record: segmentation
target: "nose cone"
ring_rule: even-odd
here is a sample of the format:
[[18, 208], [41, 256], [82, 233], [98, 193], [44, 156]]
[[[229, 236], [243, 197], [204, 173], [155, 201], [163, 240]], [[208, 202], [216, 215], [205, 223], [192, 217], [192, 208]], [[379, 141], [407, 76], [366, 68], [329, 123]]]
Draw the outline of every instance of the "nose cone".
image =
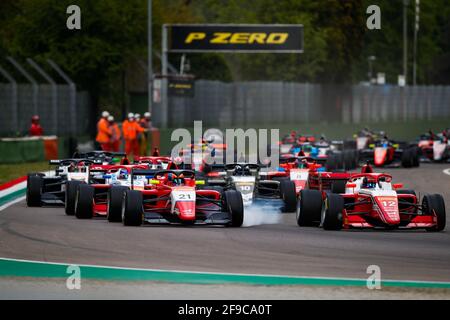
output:
[[191, 201], [181, 201], [176, 203], [176, 206], [175, 206], [179, 213], [179, 218], [184, 221], [191, 221], [195, 220], [195, 202]]
[[391, 196], [387, 197], [376, 197], [376, 202], [379, 208], [381, 218], [386, 224], [391, 225], [398, 225], [400, 222], [400, 216], [398, 206], [398, 202], [397, 197]]
[[382, 166], [384, 163], [386, 158], [387, 152], [387, 148], [383, 148], [379, 147], [374, 149], [374, 164], [377, 166]]

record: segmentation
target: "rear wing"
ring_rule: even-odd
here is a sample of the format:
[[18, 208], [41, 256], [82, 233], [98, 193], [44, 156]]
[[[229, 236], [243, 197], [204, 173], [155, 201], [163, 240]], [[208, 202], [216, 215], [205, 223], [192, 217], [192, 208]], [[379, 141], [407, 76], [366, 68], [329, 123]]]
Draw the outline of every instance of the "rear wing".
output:
[[102, 163], [101, 160], [94, 159], [80, 158], [73, 158], [69, 159], [57, 159], [49, 160], [49, 165], [63, 165], [67, 164], [74, 163], [86, 162], [90, 164], [100, 164]]
[[132, 178], [135, 176], [145, 176], [149, 179], [151, 179], [158, 174], [163, 175], [161, 174], [172, 173], [177, 175], [184, 174], [190, 176], [195, 177], [195, 172], [191, 170], [168, 169], [167, 170], [153, 169], [137, 169], [131, 171]]
[[210, 164], [212, 165], [206, 164], [204, 167], [204, 172], [207, 173], [214, 172], [225, 171], [225, 165], [223, 164]]
[[95, 156], [100, 156], [119, 157], [125, 157], [126, 155], [126, 153], [122, 152], [118, 152], [100, 151], [91, 151], [89, 152], [80, 153], [76, 152], [74, 155], [74, 158], [90, 157]]
[[145, 176], [149, 178], [147, 179], [151, 179], [154, 177], [157, 172], [161, 172], [161, 170], [153, 170], [149, 169], [147, 170], [141, 169], [131, 170], [132, 179], [133, 181], [133, 177], [136, 176]]

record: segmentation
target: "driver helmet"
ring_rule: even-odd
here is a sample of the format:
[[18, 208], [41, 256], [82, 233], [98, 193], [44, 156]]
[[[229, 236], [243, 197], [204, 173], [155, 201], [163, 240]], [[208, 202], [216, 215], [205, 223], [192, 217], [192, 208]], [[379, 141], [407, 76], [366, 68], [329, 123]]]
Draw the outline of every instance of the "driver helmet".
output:
[[121, 169], [119, 170], [118, 179], [119, 179], [123, 180], [128, 179], [128, 171], [125, 169]]
[[67, 170], [69, 171], [67, 172], [72, 172], [70, 173], [76, 172], [76, 165], [74, 163], [70, 163], [70, 165], [69, 165]]
[[183, 173], [182, 172], [179, 176], [174, 179], [174, 183], [177, 185], [182, 185], [184, 182], [184, 178], [185, 178]]
[[363, 180], [361, 187], [363, 188], [372, 189], [376, 187], [376, 182], [374, 181], [369, 181], [367, 177], [366, 176]]

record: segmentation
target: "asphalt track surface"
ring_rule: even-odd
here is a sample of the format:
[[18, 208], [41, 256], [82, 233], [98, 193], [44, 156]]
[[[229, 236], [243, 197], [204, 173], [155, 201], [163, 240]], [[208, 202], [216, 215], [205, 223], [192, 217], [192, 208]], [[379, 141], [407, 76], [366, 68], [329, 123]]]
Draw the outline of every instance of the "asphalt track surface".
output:
[[[27, 208], [23, 201], [0, 212], [0, 257], [56, 262], [124, 267], [176, 270], [323, 277], [367, 278], [367, 266], [372, 265], [380, 266], [382, 279], [437, 281], [450, 281], [450, 225], [443, 232], [433, 233], [419, 230], [375, 231], [368, 230], [326, 231], [316, 228], [299, 228], [295, 221], [295, 214], [282, 214], [278, 224], [259, 225], [243, 228], [164, 226], [125, 227], [120, 224], [113, 224], [101, 219], [81, 220], [65, 215], [63, 208]], [[443, 170], [449, 168], [449, 164], [423, 164], [417, 169], [386, 169], [381, 171], [392, 173], [395, 182], [403, 182], [405, 189], [415, 189], [417, 193], [441, 193], [445, 197], [448, 221], [450, 213], [450, 175], [443, 174]]]

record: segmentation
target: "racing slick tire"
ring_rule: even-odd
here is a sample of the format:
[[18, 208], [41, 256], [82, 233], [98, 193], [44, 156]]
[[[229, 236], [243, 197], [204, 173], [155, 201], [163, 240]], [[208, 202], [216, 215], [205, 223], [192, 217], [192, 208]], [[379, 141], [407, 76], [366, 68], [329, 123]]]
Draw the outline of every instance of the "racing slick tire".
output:
[[122, 222], [122, 202], [124, 193], [130, 189], [125, 186], [113, 186], [108, 190], [107, 197], [107, 220], [110, 222]]
[[411, 150], [408, 149], [404, 150], [401, 156], [401, 163], [402, 167], [407, 168], [411, 167], [412, 163], [412, 162], [410, 158], [410, 151]]
[[45, 174], [40, 172], [30, 172], [32, 173], [28, 173], [27, 176], [27, 177], [34, 176], [38, 176], [45, 177]]
[[94, 187], [86, 184], [80, 184], [77, 189], [77, 192], [75, 204], [75, 214], [76, 218], [81, 219], [91, 219], [93, 216], [93, 207], [94, 191]]
[[322, 192], [318, 190], [312, 190], [304, 189], [300, 191], [300, 195], [298, 201], [297, 200], [296, 218], [298, 226], [302, 227], [307, 226], [317, 226], [320, 220], [320, 216], [322, 207]]
[[283, 211], [286, 212], [296, 212], [297, 202], [295, 183], [293, 181], [287, 180], [281, 180], [280, 183], [280, 193], [282, 198], [284, 202], [284, 206]]
[[350, 150], [347, 150], [343, 151], [343, 158], [344, 168], [345, 170], [349, 170], [354, 169], [354, 161], [355, 163], [354, 157], [354, 153]]
[[75, 215], [75, 205], [77, 193], [78, 186], [85, 182], [74, 180], [70, 180], [72, 181], [66, 181], [65, 188], [65, 211], [66, 215]]
[[329, 171], [333, 171], [337, 169], [337, 158], [335, 154], [330, 154], [327, 159], [326, 162], [326, 170]]
[[420, 165], [420, 149], [417, 147], [413, 147], [411, 152], [412, 158], [412, 166], [415, 167], [419, 167]]
[[354, 149], [356, 150], [352, 150], [353, 156], [353, 168], [357, 168], [358, 167], [359, 159], [359, 154], [358, 150]]
[[123, 225], [128, 226], [141, 226], [143, 221], [143, 200], [142, 193], [138, 191], [134, 190], [126, 190], [123, 196], [122, 207], [121, 213]]
[[334, 180], [331, 184], [331, 192], [337, 194], [341, 194], [345, 193], [346, 183], [348, 182], [345, 180]]
[[43, 179], [42, 176], [38, 175], [28, 175], [27, 180], [26, 201], [28, 207], [38, 207], [42, 206], [41, 199], [43, 183]]
[[343, 152], [340, 152], [335, 154], [337, 161], [337, 169], [339, 170], [343, 170], [344, 168], [344, 156]]
[[410, 148], [404, 150], [402, 155], [401, 158], [401, 163], [404, 168], [408, 168], [415, 167], [419, 166], [419, 161], [417, 153], [414, 149]]
[[431, 232], [436, 232], [444, 230], [446, 223], [446, 216], [445, 203], [442, 195], [438, 194], [432, 194], [423, 196], [422, 204], [424, 213], [428, 215], [433, 215], [433, 209], [436, 215], [437, 219], [436, 226], [425, 229]]
[[344, 200], [341, 196], [337, 194], [329, 193], [323, 202], [321, 213], [321, 225], [324, 230], [341, 230], [343, 223], [342, 214], [344, 207]]
[[230, 227], [241, 227], [243, 223], [244, 219], [244, 209], [242, 197], [241, 193], [235, 190], [227, 190], [224, 194], [226, 207], [230, 215], [231, 220]]

